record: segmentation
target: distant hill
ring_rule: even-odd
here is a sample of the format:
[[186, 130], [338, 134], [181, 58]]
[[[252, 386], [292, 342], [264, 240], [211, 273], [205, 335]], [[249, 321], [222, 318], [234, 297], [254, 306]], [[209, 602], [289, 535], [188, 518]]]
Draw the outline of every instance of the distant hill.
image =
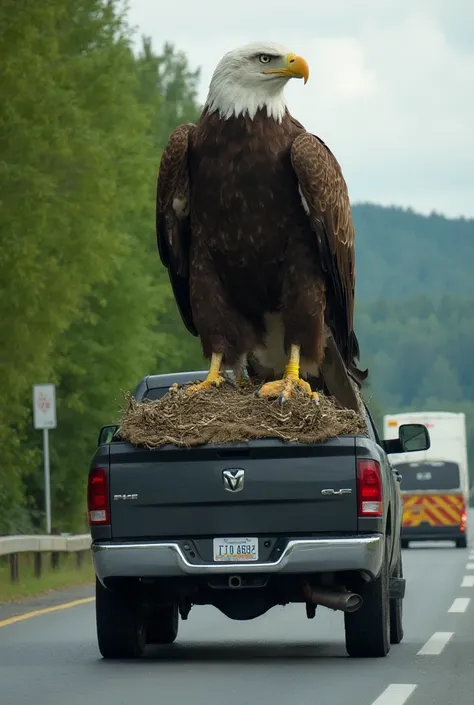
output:
[[474, 261], [474, 220], [462, 219], [449, 219], [437, 214], [425, 216], [416, 213], [412, 210], [368, 204], [353, 205], [353, 214], [356, 230], [356, 299], [362, 303], [382, 296], [391, 299], [405, 298], [420, 293], [437, 298], [448, 292], [452, 294], [470, 295], [474, 294], [474, 278], [472, 268]]

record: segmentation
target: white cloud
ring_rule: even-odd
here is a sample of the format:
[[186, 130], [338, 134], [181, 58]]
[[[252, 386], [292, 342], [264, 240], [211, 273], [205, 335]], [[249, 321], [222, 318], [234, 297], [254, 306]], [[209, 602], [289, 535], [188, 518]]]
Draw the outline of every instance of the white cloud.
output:
[[349, 102], [360, 97], [367, 97], [374, 94], [376, 90], [377, 77], [376, 70], [368, 66], [365, 49], [357, 40], [350, 38], [328, 38], [313, 41], [309, 48], [310, 53], [314, 54], [316, 70], [317, 82], [323, 92], [329, 96], [331, 100], [345, 101]]
[[363, 0], [301, 1], [295, 6], [279, 0], [266, 4], [252, 2], [224, 3], [211, 0], [180, 0], [176, 5], [157, 3], [153, 0], [129, 0], [131, 23], [139, 26], [140, 34], [150, 35], [157, 50], [168, 40], [187, 53], [192, 66], [202, 66], [201, 100], [205, 98], [208, 82], [217, 62], [226, 51], [249, 41], [263, 39], [279, 41], [307, 58], [311, 72], [307, 86], [298, 81], [286, 88], [290, 111], [310, 130], [321, 136], [333, 150], [342, 165], [353, 201], [369, 201], [410, 206], [423, 212], [434, 210], [453, 216], [474, 216], [474, 129], [474, 43], [471, 29], [474, 25], [474, 5], [468, 0]]

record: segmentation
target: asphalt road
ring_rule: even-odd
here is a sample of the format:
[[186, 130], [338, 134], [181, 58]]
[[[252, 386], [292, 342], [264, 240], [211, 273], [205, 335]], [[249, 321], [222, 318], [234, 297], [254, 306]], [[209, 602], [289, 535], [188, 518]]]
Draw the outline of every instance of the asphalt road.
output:
[[[107, 662], [101, 659], [96, 643], [93, 602], [80, 602], [92, 594], [90, 589], [51, 595], [20, 606], [0, 607], [0, 705], [245, 705], [404, 705], [472, 705], [474, 699], [474, 551], [457, 549], [447, 543], [416, 546], [404, 551], [404, 569], [408, 581], [404, 612], [405, 638], [385, 659], [363, 660], [348, 659], [344, 650], [343, 615], [319, 608], [315, 620], [307, 620], [302, 606], [276, 608], [254, 622], [232, 622], [212, 608], [193, 608], [188, 621], [181, 623], [179, 639], [172, 647], [155, 648], [141, 661]], [[67, 601], [76, 601], [76, 605], [55, 611], [46, 611]], [[35, 615], [18, 622], [15, 615], [33, 611]]]

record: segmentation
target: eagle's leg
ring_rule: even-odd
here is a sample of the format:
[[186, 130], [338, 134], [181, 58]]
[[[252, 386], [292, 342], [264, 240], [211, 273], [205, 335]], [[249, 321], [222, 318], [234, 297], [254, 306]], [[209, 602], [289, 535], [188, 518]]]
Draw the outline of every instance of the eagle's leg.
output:
[[243, 389], [251, 384], [247, 371], [247, 356], [243, 354], [232, 368], [233, 373], [235, 378], [235, 386], [241, 389]]
[[223, 354], [219, 353], [212, 353], [211, 361], [209, 371], [206, 380], [192, 385], [186, 389], [186, 393], [193, 393], [219, 386], [226, 380], [220, 373], [223, 358]]
[[256, 394], [260, 397], [279, 398], [281, 404], [287, 401], [297, 386], [301, 387], [310, 398], [317, 404], [319, 398], [318, 393], [312, 391], [310, 384], [299, 377], [300, 367], [300, 345], [291, 345], [290, 357], [285, 369], [282, 379], [265, 383]]

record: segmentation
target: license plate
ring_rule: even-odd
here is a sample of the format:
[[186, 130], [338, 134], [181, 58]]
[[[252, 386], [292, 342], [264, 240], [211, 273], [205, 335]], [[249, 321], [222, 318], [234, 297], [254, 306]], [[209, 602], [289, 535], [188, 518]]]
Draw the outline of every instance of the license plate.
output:
[[216, 538], [213, 540], [214, 562], [230, 562], [234, 563], [258, 561], [258, 538]]

